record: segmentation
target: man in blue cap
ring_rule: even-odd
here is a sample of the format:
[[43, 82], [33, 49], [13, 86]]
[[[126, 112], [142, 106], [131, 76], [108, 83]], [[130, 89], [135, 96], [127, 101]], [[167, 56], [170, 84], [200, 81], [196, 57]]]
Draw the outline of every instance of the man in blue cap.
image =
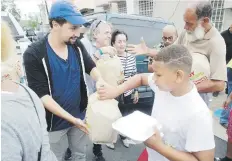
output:
[[[43, 39], [30, 45], [23, 55], [26, 74], [29, 87], [40, 97], [46, 110], [46, 118], [48, 126], [49, 136], [51, 147], [56, 156], [59, 161], [62, 161], [67, 147], [71, 148], [73, 161], [86, 161], [86, 150], [88, 139], [86, 133], [88, 133], [85, 123], [82, 121], [85, 116], [85, 110], [87, 106], [88, 97], [88, 89], [86, 88], [85, 73], [90, 74], [97, 82], [102, 78], [96, 68], [95, 64], [89, 55], [81, 42], [77, 39], [80, 35], [80, 27], [86, 22], [80, 12], [76, 10], [76, 7], [69, 2], [65, 1], [57, 1], [52, 5], [49, 17], [49, 21], [51, 28], [50, 33]], [[105, 161], [102, 156], [98, 158], [98, 161]]]

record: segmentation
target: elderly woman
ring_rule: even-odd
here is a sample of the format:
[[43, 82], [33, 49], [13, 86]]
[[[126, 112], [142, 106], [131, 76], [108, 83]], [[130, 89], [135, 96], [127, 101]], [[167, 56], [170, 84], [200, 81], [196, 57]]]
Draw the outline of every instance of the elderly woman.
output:
[[1, 137], [2, 143], [1, 156], [2, 160], [13, 161], [22, 161], [20, 160], [29, 161], [55, 161], [57, 160], [53, 153], [50, 151], [50, 147], [49, 143], [47, 129], [46, 131], [47, 125], [45, 119], [45, 111], [41, 102], [37, 95], [33, 91], [27, 87], [19, 83], [21, 70], [20, 69], [20, 62], [13, 58], [15, 53], [15, 43], [13, 39], [9, 28], [5, 22], [1, 22], [1, 46], [2, 44], [1, 53], [1, 92], [2, 104], [1, 111], [2, 109], [1, 126]]

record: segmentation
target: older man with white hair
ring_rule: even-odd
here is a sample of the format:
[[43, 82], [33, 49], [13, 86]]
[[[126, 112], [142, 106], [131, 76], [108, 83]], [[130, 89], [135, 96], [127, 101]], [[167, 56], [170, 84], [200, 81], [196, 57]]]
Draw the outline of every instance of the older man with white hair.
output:
[[[223, 91], [225, 86], [225, 81], [227, 81], [226, 62], [226, 46], [224, 41], [221, 35], [216, 28], [215, 28], [210, 20], [212, 15], [212, 7], [210, 3], [205, 1], [200, 1], [190, 4], [186, 9], [183, 17], [185, 22], [184, 31], [180, 35], [175, 43], [180, 44], [186, 46], [189, 50], [193, 57], [193, 70], [190, 76], [193, 80], [201, 96], [208, 106], [209, 103], [209, 98], [208, 93], [219, 92]], [[153, 49], [149, 49], [143, 40], [142, 44], [136, 45], [129, 45], [127, 50], [132, 53], [142, 54], [146, 53], [150, 56], [154, 56], [157, 54], [157, 50]]]
[[[225, 86], [225, 81], [227, 81], [226, 62], [226, 46], [222, 36], [218, 31], [212, 24], [210, 21], [212, 14], [212, 5], [208, 2], [199, 2], [189, 6], [186, 10], [184, 15], [185, 27], [185, 31], [181, 33], [177, 43], [185, 45], [189, 49], [191, 53], [204, 56], [200, 59], [194, 62], [198, 61], [200, 66], [202, 66], [202, 69], [206, 68], [207, 64], [200, 61], [206, 58], [208, 59], [209, 67], [209, 75], [207, 80], [202, 81], [195, 83], [200, 94], [206, 103], [209, 104], [208, 93], [219, 92], [223, 91]], [[196, 75], [197, 73], [192, 73]], [[194, 72], [194, 68], [193, 71]]]

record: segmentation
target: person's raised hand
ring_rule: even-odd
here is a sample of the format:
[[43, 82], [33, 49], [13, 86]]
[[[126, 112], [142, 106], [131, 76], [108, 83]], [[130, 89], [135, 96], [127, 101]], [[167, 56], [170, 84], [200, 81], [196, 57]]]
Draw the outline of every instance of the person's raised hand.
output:
[[143, 55], [148, 53], [148, 48], [142, 36], [141, 41], [141, 43], [137, 45], [132, 44], [128, 44], [127, 49], [126, 47], [127, 52], [137, 55]]

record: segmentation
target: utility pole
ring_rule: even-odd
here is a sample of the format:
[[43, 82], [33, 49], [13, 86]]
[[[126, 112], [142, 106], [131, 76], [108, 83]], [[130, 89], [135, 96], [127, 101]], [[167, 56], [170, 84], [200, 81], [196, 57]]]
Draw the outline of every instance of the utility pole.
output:
[[44, 0], [46, 9], [47, 15], [48, 17], [47, 17], [49, 21], [49, 14], [47, 3], [47, 2], [48, 1]]
[[43, 32], [48, 32], [50, 30], [49, 23], [49, 8], [48, 4], [46, 0], [41, 0], [41, 4], [39, 4], [40, 11], [41, 23], [40, 30]]

